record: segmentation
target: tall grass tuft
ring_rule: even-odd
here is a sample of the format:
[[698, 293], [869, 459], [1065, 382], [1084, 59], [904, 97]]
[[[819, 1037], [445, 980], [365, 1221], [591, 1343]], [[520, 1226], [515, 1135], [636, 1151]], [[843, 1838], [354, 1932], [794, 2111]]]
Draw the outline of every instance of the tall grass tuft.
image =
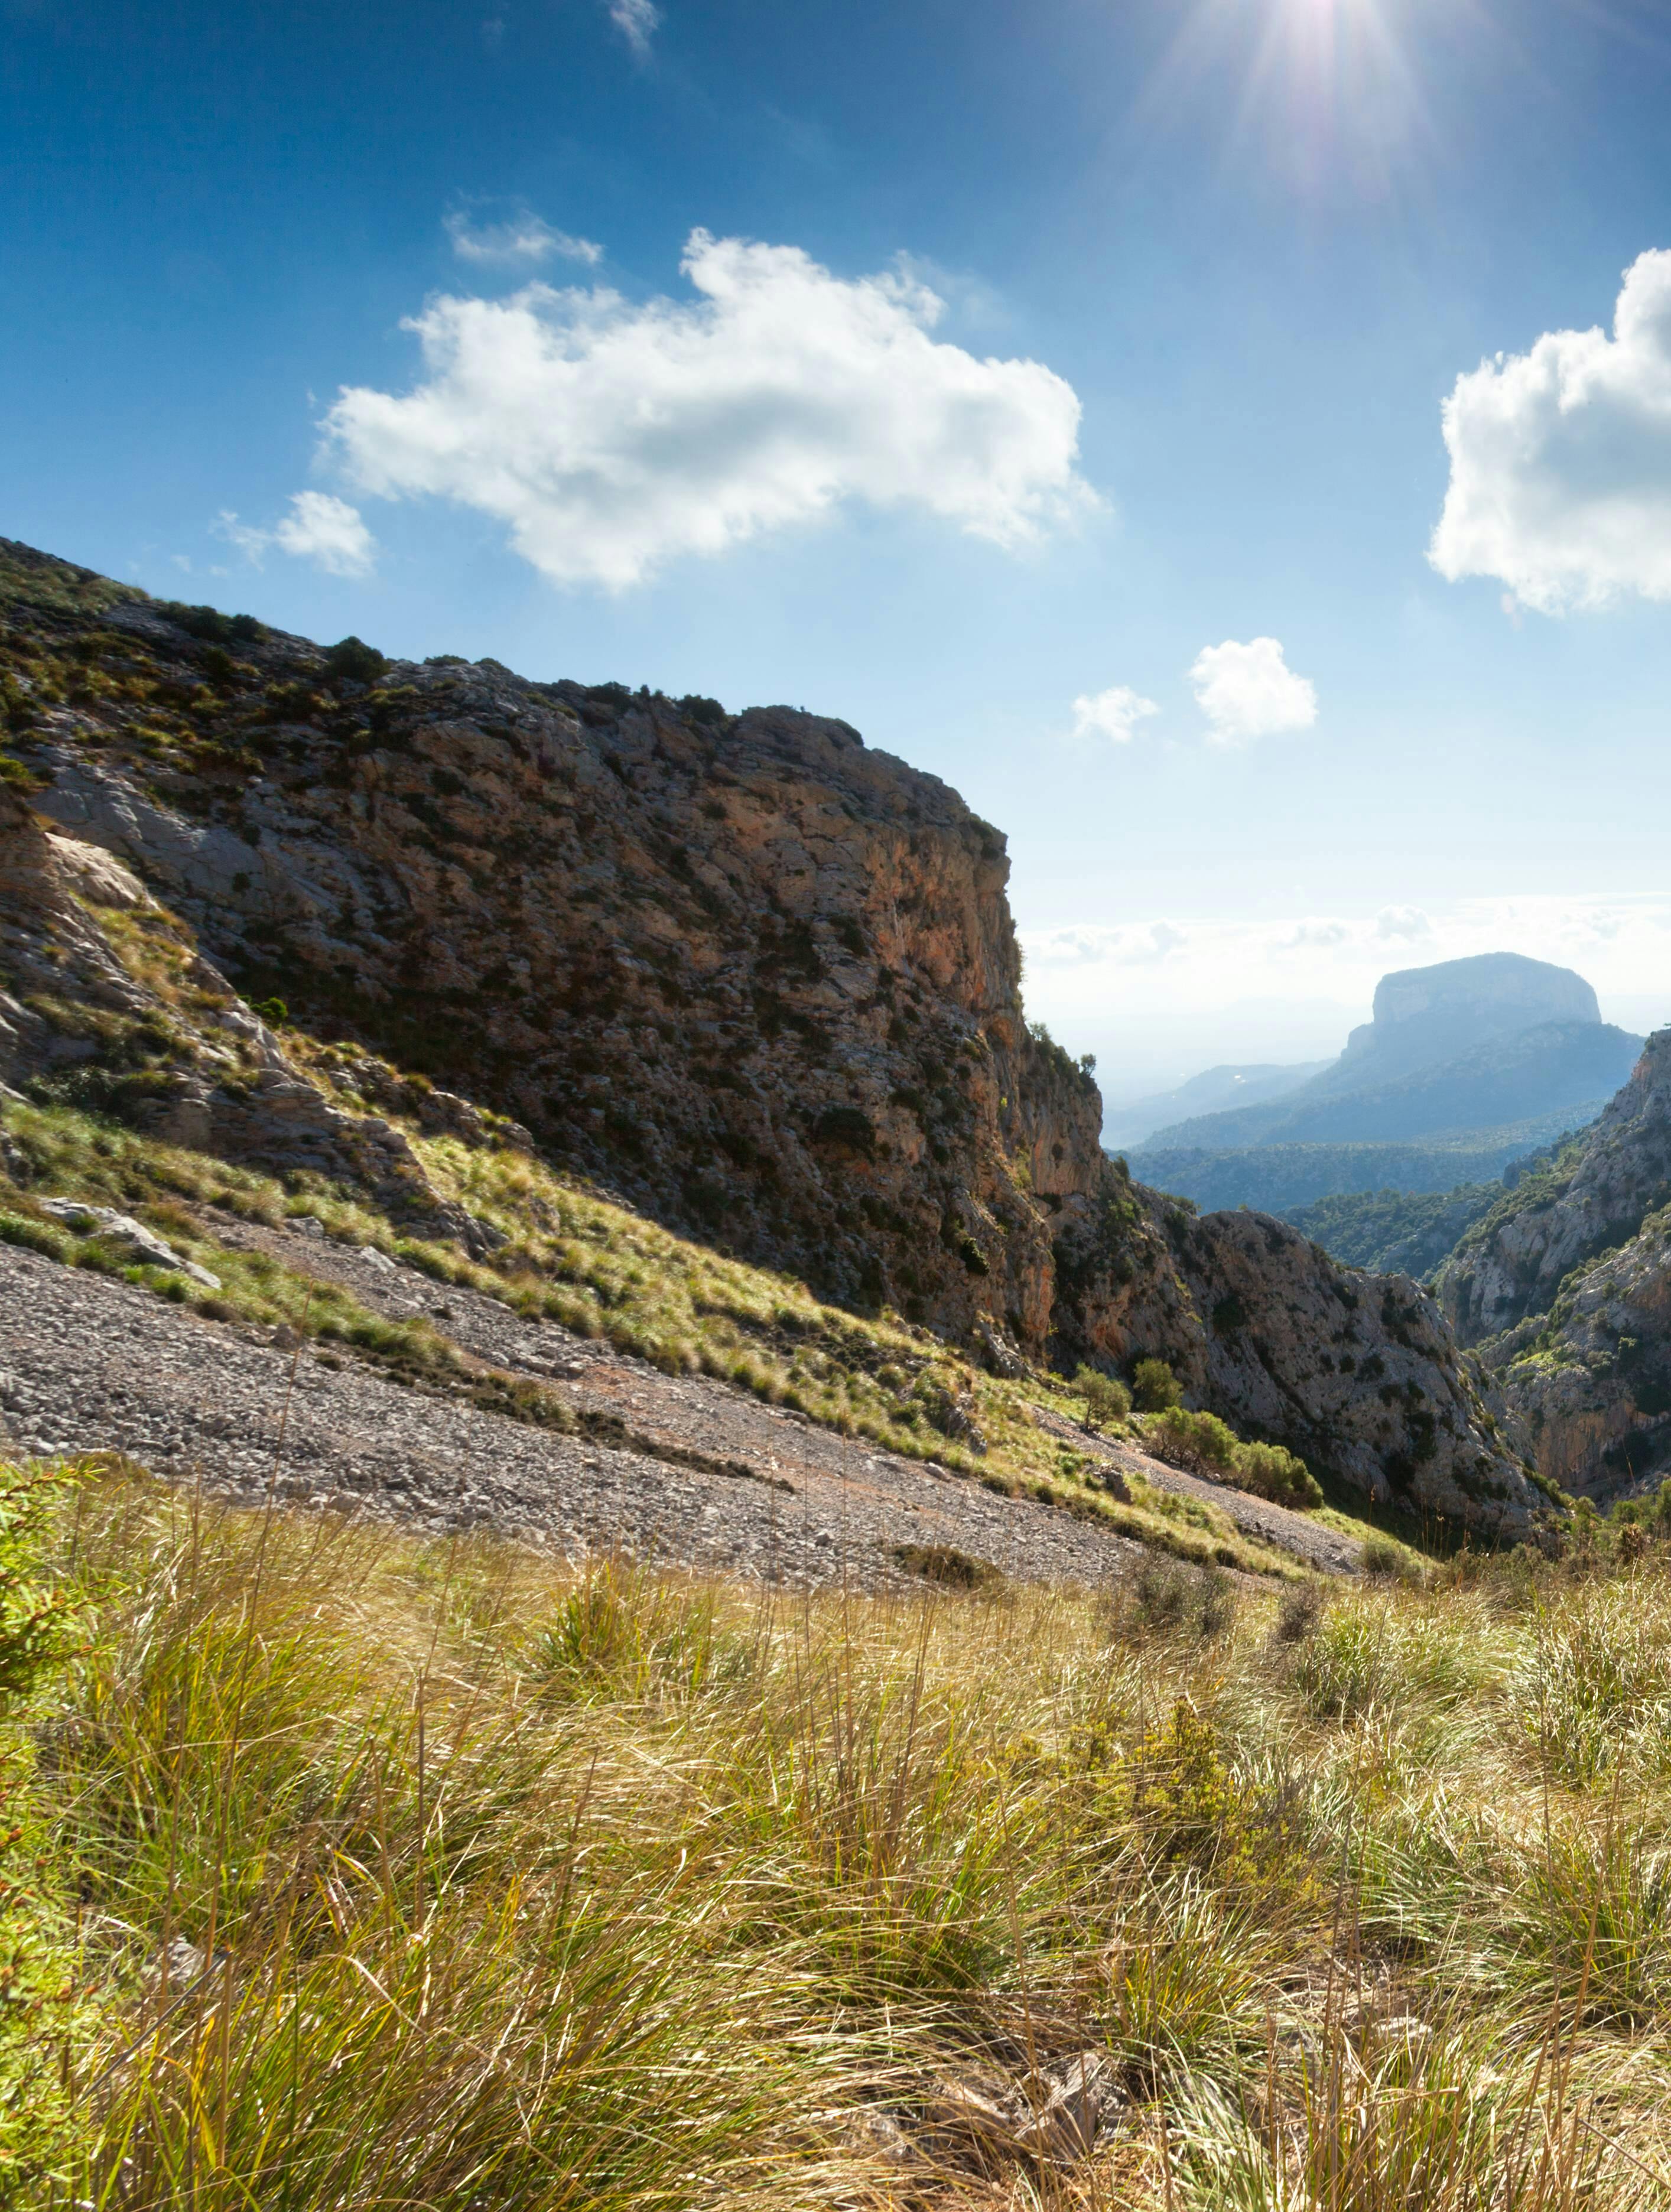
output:
[[106, 2212], [395, 2212], [395, 2208], [976, 2207], [1283, 2207], [1283, 2212], [1613, 2212], [1667, 2202], [1671, 2107], [1671, 1789], [1645, 1738], [1592, 1772], [1566, 1750], [1562, 1638], [1605, 1638], [1626, 1655], [1629, 1727], [1645, 1728], [1671, 1577], [1657, 1549], [1631, 1567], [1627, 1605], [1591, 1566], [1482, 1565], [1442, 1588], [1352, 1586], [1305, 1606], [1190, 1577], [1115, 1597], [931, 1580], [895, 1597], [788, 1595], [598, 1558], [571, 1567], [485, 1540], [413, 1542], [326, 1516], [227, 1510], [114, 1470], [89, 1470], [39, 1528], [39, 1583], [91, 1626], [21, 1713], [33, 1754], [30, 1811], [47, 1892], [79, 1901], [55, 1927], [66, 2009], [33, 2016], [22, 2045], [70, 2124], [21, 2201]]

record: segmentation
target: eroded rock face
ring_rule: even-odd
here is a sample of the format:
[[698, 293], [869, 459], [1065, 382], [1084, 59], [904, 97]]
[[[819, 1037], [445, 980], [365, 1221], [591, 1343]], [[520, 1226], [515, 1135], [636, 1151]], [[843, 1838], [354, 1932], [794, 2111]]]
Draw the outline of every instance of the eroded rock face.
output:
[[1573, 1273], [1546, 1316], [1529, 1319], [1484, 1348], [1493, 1379], [1526, 1446], [1544, 1474], [1567, 1490], [1605, 1501], [1654, 1489], [1671, 1474], [1671, 1207], [1650, 1216], [1624, 1248]]
[[1438, 1276], [1437, 1292], [1459, 1337], [1474, 1346], [1516, 1437], [1546, 1475], [1567, 1489], [1605, 1500], [1652, 1486], [1671, 1473], [1671, 1030], [1651, 1036], [1633, 1075], [1598, 1121], [1550, 1165], [1528, 1176], [1463, 1239]]
[[[781, 708], [727, 716], [712, 702], [523, 681], [495, 663], [396, 664], [366, 683], [372, 663], [249, 625], [205, 645], [191, 617], [81, 579], [61, 587], [0, 541], [0, 596], [9, 627], [0, 667], [16, 752], [39, 787], [7, 820], [8, 972], [21, 979], [0, 1012], [0, 1079], [52, 1078], [79, 1056], [127, 1114], [175, 1139], [271, 1165], [346, 1174], [434, 1206], [405, 1137], [377, 1116], [343, 1112], [259, 1014], [276, 997], [311, 1030], [367, 1053], [357, 1097], [428, 1127], [514, 1115], [515, 1134], [672, 1225], [793, 1273], [837, 1300], [896, 1308], [1005, 1367], [1048, 1353], [1121, 1367], [1151, 1352], [1170, 1361], [1194, 1401], [1303, 1453], [1376, 1495], [1401, 1491], [1403, 1452], [1412, 1502], [1495, 1527], [1522, 1510], [1517, 1470], [1461, 1419], [1442, 1328], [1369, 1322], [1376, 1298], [1292, 1233], [1255, 1216], [1200, 1223], [1130, 1182], [1099, 1151], [1100, 1098], [1091, 1078], [1024, 1020], [1003, 838], [943, 784], [867, 747], [846, 725]], [[114, 910], [176, 939], [190, 986], [156, 1003], [91, 914]], [[1407, 1416], [1338, 1361], [1339, 1343], [1382, 1358]], [[1434, 1421], [1432, 1452], [1411, 1451], [1417, 1399]], [[115, 1033], [84, 1014], [104, 994], [121, 1006]], [[1224, 1320], [1238, 1299], [1249, 1319], [1239, 1340]]]
[[1159, 1194], [1128, 1184], [1111, 1209], [1136, 1218], [1122, 1236], [1094, 1233], [1090, 1217], [1060, 1240], [1067, 1274], [1079, 1259], [1078, 1352], [1126, 1369], [1149, 1353], [1168, 1359], [1192, 1402], [1218, 1413], [1243, 1435], [1283, 1443], [1323, 1474], [1375, 1499], [1512, 1539], [1545, 1500], [1504, 1442], [1434, 1301], [1408, 1279], [1348, 1271], [1285, 1222], [1245, 1210], [1200, 1216]]
[[276, 994], [325, 1034], [371, 1038], [395, 1060], [513, 1114], [544, 1148], [672, 1224], [798, 1273], [835, 1297], [891, 1304], [963, 1340], [982, 1320], [1036, 1354], [1048, 1338], [1054, 1296], [1049, 1206], [1100, 1184], [1097, 1087], [1024, 1024], [1003, 839], [941, 783], [866, 746], [845, 724], [777, 708], [726, 717], [709, 705], [526, 683], [496, 664], [397, 665], [375, 687], [331, 678], [318, 647], [276, 635], [206, 653], [140, 603], [103, 617], [113, 649], [157, 687], [206, 703], [214, 744], [184, 734], [162, 760], [137, 763], [122, 742], [135, 717], [108, 702], [41, 706], [31, 757], [51, 781], [33, 803], [74, 839], [124, 859], [183, 915], [252, 1000]]
[[1650, 1036], [1632, 1077], [1596, 1121], [1552, 1168], [1526, 1179], [1464, 1237], [1436, 1279], [1440, 1303], [1463, 1344], [1478, 1343], [1549, 1309], [1565, 1278], [1606, 1250], [1634, 1237], [1648, 1214], [1671, 1201], [1671, 1030]]
[[[386, 1120], [339, 1109], [289, 1060], [278, 1041], [124, 866], [105, 853], [47, 832], [21, 798], [0, 786], [0, 1082], [9, 1089], [45, 1079], [58, 1094], [118, 1115], [166, 1140], [278, 1170], [306, 1167], [365, 1186], [411, 1226], [472, 1245], [478, 1224], [430, 1187], [404, 1133]], [[137, 918], [125, 961], [100, 920], [101, 911]]]

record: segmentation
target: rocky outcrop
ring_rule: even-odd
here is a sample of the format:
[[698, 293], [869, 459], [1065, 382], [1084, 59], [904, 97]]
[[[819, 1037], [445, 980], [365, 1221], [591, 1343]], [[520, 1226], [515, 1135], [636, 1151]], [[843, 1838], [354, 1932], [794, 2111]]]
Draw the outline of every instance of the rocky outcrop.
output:
[[[397, 1219], [476, 1248], [482, 1233], [467, 1212], [432, 1189], [404, 1133], [387, 1120], [339, 1109], [286, 1054], [279, 1042], [129, 869], [102, 851], [47, 831], [16, 792], [0, 786], [0, 1087], [29, 1084], [39, 1094], [112, 1113], [161, 1139], [256, 1165], [313, 1171], [368, 1188]], [[103, 1227], [125, 1235], [137, 1227], [114, 1215]]]
[[1455, 1522], [1492, 1535], [1518, 1536], [1545, 1500], [1542, 1492], [1505, 1445], [1433, 1299], [1405, 1277], [1367, 1275], [1343, 1267], [1286, 1223], [1247, 1210], [1205, 1215], [1130, 1183], [1104, 1203], [1121, 1218], [1097, 1229], [1088, 1211], [1060, 1240], [1078, 1322], [1069, 1353], [1126, 1370], [1148, 1354], [1169, 1360], [1192, 1403], [1212, 1409], [1243, 1435], [1283, 1443], [1343, 1488], [1430, 1519]]
[[1492, 1381], [1517, 1435], [1544, 1474], [1564, 1488], [1604, 1502], [1654, 1489], [1671, 1474], [1671, 1206], [1648, 1217], [1629, 1243], [1572, 1274], [1547, 1315], [1525, 1322], [1483, 1348]]
[[[136, 866], [253, 1002], [276, 997], [319, 1035], [371, 1041], [398, 1064], [513, 1115], [544, 1149], [672, 1224], [800, 1274], [831, 1297], [898, 1309], [963, 1339], [981, 1322], [1037, 1352], [1048, 1337], [1053, 1301], [1051, 1209], [1100, 1184], [1099, 1097], [1091, 1079], [1024, 1023], [1003, 839], [943, 784], [867, 747], [845, 724], [779, 708], [727, 716], [710, 702], [525, 682], [496, 664], [444, 660], [345, 674], [308, 641], [262, 631], [205, 645], [158, 608], [129, 601], [87, 623], [37, 611], [23, 750], [45, 785], [33, 803], [70, 835]], [[90, 653], [105, 687], [83, 699], [63, 676], [66, 648]]]
[[1437, 1276], [1438, 1296], [1454, 1329], [1464, 1345], [1479, 1342], [1550, 1308], [1562, 1283], [1577, 1268], [1635, 1236], [1649, 1213], [1671, 1200], [1671, 1030], [1650, 1038], [1630, 1079], [1595, 1123], [1552, 1164], [1524, 1179], [1462, 1239]]
[[1631, 1079], [1592, 1127], [1522, 1180], [1461, 1239], [1436, 1279], [1440, 1302], [1461, 1341], [1474, 1346], [1517, 1437], [1545, 1474], [1568, 1489], [1603, 1498], [1644, 1487], [1671, 1472], [1671, 1030], [1651, 1036]]
[[[943, 784], [866, 745], [846, 724], [778, 707], [729, 716], [713, 702], [520, 679], [495, 662], [386, 663], [353, 640], [329, 652], [253, 623], [54, 581], [53, 565], [0, 544], [3, 683], [15, 772], [33, 787], [9, 819], [21, 952], [7, 945], [13, 1077], [124, 1115], [183, 1143], [374, 1183], [417, 1212], [435, 1203], [404, 1135], [374, 1110], [535, 1146], [672, 1225], [794, 1273], [838, 1302], [889, 1305], [1006, 1368], [1026, 1358], [1169, 1358], [1196, 1400], [1370, 1491], [1495, 1528], [1525, 1513], [1519, 1470], [1457, 1411], [1443, 1340], [1420, 1318], [1383, 1343], [1381, 1303], [1278, 1224], [1203, 1224], [1132, 1184], [1100, 1152], [1095, 1082], [1024, 1017], [1003, 838]], [[287, 1051], [275, 1003], [331, 1053]], [[101, 1030], [89, 1012], [102, 991], [122, 1001]]]

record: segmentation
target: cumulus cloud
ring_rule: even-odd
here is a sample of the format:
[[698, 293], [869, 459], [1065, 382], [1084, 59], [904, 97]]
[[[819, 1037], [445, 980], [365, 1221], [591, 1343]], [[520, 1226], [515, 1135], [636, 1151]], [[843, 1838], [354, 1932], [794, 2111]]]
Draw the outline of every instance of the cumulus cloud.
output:
[[1316, 686], [1287, 668], [1279, 641], [1259, 636], [1245, 643], [1230, 641], [1201, 650], [1188, 672], [1197, 701], [1207, 719], [1212, 741], [1233, 745], [1264, 736], [1311, 726], [1317, 714]]
[[1074, 967], [1092, 964], [1101, 967], [1149, 966], [1157, 963], [1189, 943], [1189, 933], [1164, 918], [1145, 923], [1110, 926], [1083, 926], [1028, 934], [1024, 939], [1030, 965]]
[[426, 374], [408, 394], [345, 388], [326, 418], [326, 431], [355, 483], [373, 495], [447, 497], [504, 520], [518, 550], [554, 581], [626, 587], [681, 554], [714, 555], [776, 528], [815, 520], [846, 501], [923, 510], [1002, 546], [1017, 547], [1095, 498], [1075, 470], [1080, 403], [1066, 382], [1035, 361], [977, 358], [930, 335], [943, 306], [931, 289], [894, 272], [845, 281], [794, 248], [716, 238], [694, 231], [681, 267], [701, 298], [633, 304], [607, 289], [557, 290], [533, 283], [503, 301], [440, 297], [407, 325], [422, 343]]
[[261, 567], [265, 552], [273, 546], [294, 556], [308, 559], [327, 573], [347, 579], [369, 575], [375, 563], [376, 542], [356, 509], [338, 497], [309, 489], [292, 496], [289, 512], [270, 531], [243, 524], [233, 510], [222, 511], [215, 526], [216, 533], [240, 548], [256, 567]]
[[1433, 926], [1426, 914], [1416, 906], [1387, 906], [1379, 911], [1376, 919], [1376, 933], [1380, 939], [1413, 941], [1433, 935]]
[[455, 255], [470, 264], [506, 265], [538, 264], [555, 257], [595, 265], [602, 258], [603, 248], [594, 242], [555, 228], [527, 209], [515, 209], [498, 222], [475, 222], [467, 211], [453, 211], [444, 221]]
[[651, 0], [610, 0], [609, 13], [611, 21], [625, 37], [635, 53], [641, 58], [648, 53], [652, 40], [662, 21], [662, 10]]
[[1459, 377], [1443, 409], [1443, 434], [1451, 464], [1450, 482], [1428, 557], [1447, 580], [1487, 575], [1508, 585], [1515, 600], [1553, 615], [1571, 607], [1595, 607], [1629, 592], [1657, 599], [1671, 598], [1671, 251], [1644, 252], [1625, 272], [1610, 337], [1599, 327], [1546, 332], [1524, 355], [1499, 355]]
[[1073, 738], [1079, 741], [1100, 737], [1117, 744], [1130, 741], [1138, 721], [1159, 713], [1157, 704], [1127, 686], [1115, 686], [1094, 695], [1080, 695], [1072, 702], [1074, 717]]

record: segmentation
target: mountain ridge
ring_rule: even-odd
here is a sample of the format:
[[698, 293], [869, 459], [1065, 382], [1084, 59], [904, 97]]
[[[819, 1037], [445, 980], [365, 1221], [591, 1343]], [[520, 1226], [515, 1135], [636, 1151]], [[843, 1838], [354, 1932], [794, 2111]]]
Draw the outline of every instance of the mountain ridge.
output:
[[[0, 544], [9, 762], [3, 787], [8, 930], [0, 1074], [11, 1084], [65, 1087], [179, 1144], [332, 1163], [443, 1223], [391, 1134], [331, 1103], [333, 1042], [386, 1052], [409, 1098], [454, 1095], [453, 1112], [512, 1117], [529, 1145], [663, 1221], [781, 1269], [855, 1308], [886, 1306], [993, 1361], [1167, 1358], [1189, 1396], [1251, 1433], [1304, 1450], [1352, 1490], [1500, 1532], [1524, 1526], [1538, 1493], [1486, 1427], [1436, 1307], [1397, 1278], [1366, 1295], [1296, 1231], [1261, 1217], [1193, 1218], [1103, 1158], [1096, 1083], [1023, 1013], [1003, 838], [950, 791], [824, 717], [517, 678], [495, 662], [392, 663], [352, 639], [327, 650], [244, 618], [134, 599], [27, 549]], [[113, 954], [121, 930], [96, 881], [112, 854], [179, 917], [199, 995], [163, 1004]], [[329, 1048], [299, 1061], [263, 1018], [283, 1016]]]

